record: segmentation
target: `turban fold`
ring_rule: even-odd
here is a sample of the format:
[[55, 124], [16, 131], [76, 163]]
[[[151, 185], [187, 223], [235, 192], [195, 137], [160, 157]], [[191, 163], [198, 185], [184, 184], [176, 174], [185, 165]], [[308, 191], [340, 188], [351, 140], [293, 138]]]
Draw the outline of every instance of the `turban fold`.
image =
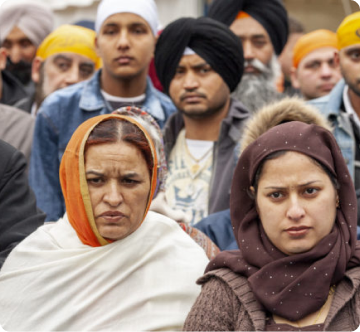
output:
[[157, 8], [154, 0], [102, 0], [98, 7], [96, 20], [95, 25], [95, 30], [98, 34], [101, 27], [105, 20], [110, 16], [119, 13], [132, 13], [137, 15], [143, 18], [149, 25], [152, 31], [154, 36], [156, 36], [158, 31], [159, 23]]
[[232, 92], [239, 83], [243, 73], [243, 53], [241, 43], [236, 35], [228, 28], [223, 24], [207, 17], [200, 18], [182, 18], [175, 21], [168, 25], [161, 34], [157, 43], [155, 53], [155, 63], [157, 74], [165, 92], [167, 93], [174, 74], [187, 46], [208, 63], [223, 79]]
[[340, 49], [356, 44], [360, 44], [360, 11], [358, 11], [346, 17], [342, 22], [338, 28], [337, 32], [338, 44], [339, 49]]
[[287, 12], [281, 1], [282, 0], [214, 0], [211, 6], [210, 5], [208, 16], [221, 22], [229, 26], [235, 21], [239, 12], [243, 11], [259, 22], [262, 25], [269, 35], [276, 53], [279, 55], [282, 51], [287, 41], [288, 35], [288, 21]]
[[8, 5], [2, 5], [0, 12], [0, 44], [2, 44], [5, 39], [16, 25], [30, 40], [36, 47], [40, 45], [44, 38], [52, 31], [54, 18], [51, 10], [43, 5], [27, 1]]
[[72, 25], [62, 25], [47, 36], [38, 49], [36, 55], [40, 57], [44, 60], [52, 55], [65, 52], [69, 52], [78, 54], [87, 57], [95, 63], [96, 70], [100, 65], [100, 58], [97, 56], [95, 48], [95, 39], [96, 33], [92, 30], [83, 27]]
[[321, 48], [328, 47], [338, 48], [337, 42], [337, 38], [335, 33], [329, 30], [319, 29], [304, 35], [299, 38], [294, 47], [293, 52], [293, 67], [297, 68], [301, 60], [310, 53], [316, 50]]

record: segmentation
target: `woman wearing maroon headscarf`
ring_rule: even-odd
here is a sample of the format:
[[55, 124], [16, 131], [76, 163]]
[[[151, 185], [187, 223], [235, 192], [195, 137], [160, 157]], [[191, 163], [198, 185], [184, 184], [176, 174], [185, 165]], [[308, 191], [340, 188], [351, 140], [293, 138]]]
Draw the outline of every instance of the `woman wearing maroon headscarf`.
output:
[[233, 179], [231, 191], [231, 218], [235, 236], [240, 250], [223, 252], [210, 262], [204, 275], [198, 282], [202, 287], [202, 291], [187, 318], [184, 329], [196, 331], [233, 330], [270, 330], [275, 331], [288, 330], [318, 331], [329, 330], [354, 331], [360, 324], [360, 242], [356, 240], [356, 195], [346, 164], [332, 134], [324, 128], [299, 122], [290, 122], [272, 128], [247, 147], [240, 157]]

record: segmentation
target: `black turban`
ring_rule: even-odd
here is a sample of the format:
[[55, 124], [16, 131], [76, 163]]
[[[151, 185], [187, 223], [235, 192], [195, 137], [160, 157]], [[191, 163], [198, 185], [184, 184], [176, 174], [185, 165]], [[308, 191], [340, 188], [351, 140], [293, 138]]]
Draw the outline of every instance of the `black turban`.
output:
[[175, 21], [168, 25], [161, 34], [157, 43], [155, 53], [155, 66], [158, 77], [167, 94], [171, 81], [176, 73], [176, 69], [183, 55], [185, 48], [189, 47], [198, 55], [206, 61], [223, 79], [228, 86], [231, 92], [236, 88], [241, 79], [243, 72], [243, 53], [241, 43], [236, 35], [225, 25], [212, 19], [205, 17], [199, 18], [182, 18]]
[[240, 11], [244, 11], [261, 24], [269, 35], [276, 53], [278, 55], [281, 53], [287, 41], [288, 35], [288, 23], [287, 12], [283, 5], [281, 0], [214, 0], [211, 6], [210, 5], [208, 16], [229, 26], [233, 23], [236, 17]]

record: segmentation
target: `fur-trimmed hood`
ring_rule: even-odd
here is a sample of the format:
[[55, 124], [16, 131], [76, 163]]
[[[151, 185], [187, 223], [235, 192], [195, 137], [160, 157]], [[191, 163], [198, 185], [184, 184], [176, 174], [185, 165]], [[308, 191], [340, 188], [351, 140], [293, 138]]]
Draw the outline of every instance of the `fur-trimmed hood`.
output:
[[270, 104], [262, 108], [251, 117], [246, 123], [241, 142], [241, 151], [242, 151], [257, 138], [271, 128], [282, 123], [292, 121], [301, 121], [310, 124], [315, 124], [323, 127], [331, 131], [332, 131], [330, 124], [324, 116], [314, 107], [308, 104], [303, 100], [296, 97], [285, 98], [280, 101]]

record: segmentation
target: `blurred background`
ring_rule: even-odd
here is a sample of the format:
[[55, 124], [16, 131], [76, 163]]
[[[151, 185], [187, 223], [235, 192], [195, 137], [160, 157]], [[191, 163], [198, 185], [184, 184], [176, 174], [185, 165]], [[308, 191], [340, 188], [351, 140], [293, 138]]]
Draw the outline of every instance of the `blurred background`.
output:
[[[321, 28], [329, 29], [335, 31], [337, 27], [345, 16], [359, 10], [357, 3], [351, 0], [283, 0], [284, 3], [290, 15], [301, 21], [304, 25], [307, 32]], [[36, 1], [48, 4], [54, 12], [56, 18], [55, 25], [58, 26], [65, 23], [72, 23], [81, 20], [95, 20], [96, 9], [100, 0], [34, 0]], [[157, 4], [161, 22], [163, 26], [180, 17], [186, 16], [197, 17], [205, 14], [209, 5], [212, 0], [155, 0]], [[0, 7], [7, 2], [15, 2], [19, 0], [0, 0]]]

